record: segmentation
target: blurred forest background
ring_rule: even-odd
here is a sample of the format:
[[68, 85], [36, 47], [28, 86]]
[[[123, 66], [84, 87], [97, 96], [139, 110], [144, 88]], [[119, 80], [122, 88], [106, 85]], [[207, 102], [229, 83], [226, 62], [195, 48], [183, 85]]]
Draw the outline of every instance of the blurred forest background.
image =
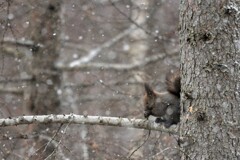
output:
[[[179, 0], [62, 0], [48, 0], [44, 1], [24, 0], [0, 0], [0, 35], [1, 39], [0, 50], [0, 117], [4, 118], [24, 115], [47, 114], [67, 114], [71, 113], [88, 115], [109, 116], [132, 118], [143, 118], [144, 107], [142, 101], [144, 93], [143, 82], [147, 82], [157, 90], [165, 91], [165, 75], [169, 70], [179, 67], [178, 23], [179, 15], [178, 8]], [[71, 124], [63, 125], [57, 124], [47, 125], [28, 125], [0, 128], [0, 159], [81, 159], [85, 160], [92, 159], [102, 160], [107, 159], [126, 159], [146, 138], [150, 131], [117, 127], [78, 125]], [[150, 137], [145, 144], [132, 155], [130, 159], [147, 159], [151, 160], [172, 159], [179, 159], [179, 153], [175, 136], [167, 133], [152, 131]]]

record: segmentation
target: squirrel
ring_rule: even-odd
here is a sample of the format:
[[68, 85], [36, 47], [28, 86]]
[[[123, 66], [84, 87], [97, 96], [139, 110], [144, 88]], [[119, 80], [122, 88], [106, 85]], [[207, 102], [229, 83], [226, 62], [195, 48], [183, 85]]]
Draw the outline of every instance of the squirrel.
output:
[[174, 124], [178, 124], [180, 121], [180, 96], [181, 88], [180, 79], [181, 81], [180, 75], [180, 71], [178, 70], [173, 71], [175, 72], [171, 72], [167, 74], [166, 79], [167, 91], [163, 92], [158, 92], [154, 90], [146, 83], [144, 85], [145, 89], [144, 102], [145, 108], [144, 117], [147, 118], [151, 115], [157, 117], [155, 121], [157, 123], [164, 123], [164, 126], [167, 128]]

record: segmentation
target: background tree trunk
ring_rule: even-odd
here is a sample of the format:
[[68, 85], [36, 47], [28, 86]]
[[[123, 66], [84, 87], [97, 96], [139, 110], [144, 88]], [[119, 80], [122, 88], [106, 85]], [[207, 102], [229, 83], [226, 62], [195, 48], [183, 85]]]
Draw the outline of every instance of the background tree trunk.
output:
[[[31, 106], [34, 114], [46, 114], [55, 113], [59, 112], [59, 106], [60, 102], [58, 98], [57, 91], [60, 85], [60, 76], [59, 71], [55, 68], [54, 64], [55, 64], [58, 57], [60, 32], [60, 17], [61, 1], [51, 0], [46, 5], [43, 11], [39, 10], [35, 11], [35, 14], [33, 14], [35, 22], [33, 28], [32, 34], [32, 38], [35, 43], [34, 47], [32, 49], [33, 56], [32, 67], [32, 72], [34, 80], [35, 80], [33, 88], [31, 97], [34, 104]], [[39, 44], [43, 44], [43, 47], [40, 47]]]
[[[61, 1], [57, 0], [51, 0], [43, 6], [43, 10], [35, 10], [34, 16], [33, 20], [35, 20], [32, 32], [32, 39], [35, 43], [32, 49], [33, 56], [32, 59], [32, 72], [33, 80], [30, 92], [30, 102], [31, 106], [30, 110], [33, 114], [37, 115], [42, 114], [53, 114], [60, 113], [60, 101], [57, 92], [60, 88], [60, 71], [55, 68], [55, 64], [58, 57], [60, 44], [60, 21]], [[40, 135], [35, 147], [36, 149], [40, 148], [38, 152], [31, 157], [35, 159], [48, 157], [54, 150], [56, 146], [50, 145], [45, 148], [40, 147], [47, 143], [48, 139], [43, 139]], [[38, 133], [41, 133], [46, 127], [42, 126], [38, 126], [33, 130]], [[53, 125], [50, 126], [50, 128], [53, 129]], [[43, 44], [41, 48], [39, 44]], [[50, 135], [55, 133], [53, 131]]]
[[180, 139], [182, 150], [181, 159], [195, 159], [199, 160], [208, 159], [240, 159], [239, 131], [240, 95], [240, 40], [240, 23], [239, 18], [240, 2], [237, 0], [213, 1], [190, 1], [182, 0], [180, 8], [180, 40], [182, 45], [181, 52], [182, 86], [182, 99], [181, 104], [185, 110], [181, 119], [180, 134]]

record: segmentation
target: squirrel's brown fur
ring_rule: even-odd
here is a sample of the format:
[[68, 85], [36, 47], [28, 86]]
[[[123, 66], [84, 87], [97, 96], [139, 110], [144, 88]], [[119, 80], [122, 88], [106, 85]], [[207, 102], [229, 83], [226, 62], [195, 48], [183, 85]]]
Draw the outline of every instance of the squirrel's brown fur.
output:
[[171, 72], [167, 74], [166, 79], [167, 91], [165, 92], [159, 92], [155, 91], [146, 83], [144, 84], [145, 88], [145, 93], [146, 91], [144, 98], [145, 111], [144, 115], [146, 119], [147, 118], [151, 115], [157, 117], [156, 121], [154, 122], [158, 123], [163, 122], [166, 128], [170, 127], [173, 124], [177, 124], [180, 120], [180, 93], [181, 89], [180, 82], [180, 73], [178, 69], [177, 71]]

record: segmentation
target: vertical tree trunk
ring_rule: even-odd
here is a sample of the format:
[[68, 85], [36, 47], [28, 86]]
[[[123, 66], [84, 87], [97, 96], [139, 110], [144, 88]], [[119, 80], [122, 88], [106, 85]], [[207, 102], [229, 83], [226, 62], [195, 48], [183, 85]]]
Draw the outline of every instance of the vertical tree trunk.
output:
[[[132, 32], [129, 35], [130, 41], [129, 54], [131, 59], [131, 63], [138, 63], [144, 60], [144, 59], [149, 48], [149, 44], [145, 40], [148, 36], [146, 32], [142, 29], [136, 27], [136, 29]], [[135, 9], [132, 10], [131, 15], [131, 19], [133, 19], [139, 26], [143, 26], [144, 29], [147, 24], [146, 25], [148, 14], [148, 13], [146, 10], [147, 7], [148, 9], [149, 4], [147, 0], [137, 1], [135, 1], [133, 0], [132, 3], [137, 6], [138, 6], [139, 9], [133, 10]], [[140, 77], [138, 72], [133, 71], [134, 78], [138, 81], [142, 82], [144, 81], [144, 77], [140, 75]], [[136, 87], [133, 88], [133, 92], [132, 93], [137, 95], [142, 89], [142, 87], [140, 88], [136, 86]], [[131, 24], [134, 26], [135, 26], [135, 24]]]
[[[60, 72], [56, 69], [54, 65], [58, 57], [59, 48], [60, 30], [60, 18], [61, 0], [50, 0], [47, 2], [42, 2], [43, 7], [34, 10], [33, 14], [33, 18], [32, 25], [33, 23], [32, 38], [35, 44], [35, 45], [32, 49], [33, 56], [32, 63], [32, 68], [33, 81], [31, 89], [30, 97], [31, 104], [30, 109], [33, 114], [55, 114], [60, 112], [60, 101], [57, 92], [59, 88], [60, 84]], [[46, 136], [52, 138], [51, 131], [54, 135], [54, 131], [53, 126], [47, 126], [52, 129], [48, 132], [45, 131], [46, 126], [39, 126], [33, 129], [38, 133], [39, 141], [35, 141], [34, 145], [35, 152], [30, 159], [44, 159], [50, 156], [54, 159], [54, 154], [52, 154], [56, 148], [50, 144], [46, 143], [50, 140], [48, 139], [41, 139], [41, 135], [44, 131]]]
[[240, 55], [240, 1], [236, 0], [224, 0], [220, 1], [216, 0], [200, 0], [196, 1], [182, 0], [180, 7], [180, 39], [182, 47], [181, 50], [182, 90], [181, 103], [185, 110], [181, 119], [180, 140], [182, 152], [181, 159], [193, 159], [197, 160], [210, 159], [215, 159], [219, 160], [226, 159], [240, 159], [240, 121], [239, 117], [240, 109]]
[[[141, 29], [136, 27], [136, 29], [132, 32], [131, 32], [129, 36], [130, 40], [129, 47], [129, 54], [131, 59], [131, 63], [138, 63], [144, 60], [144, 59], [149, 48], [149, 44], [145, 40], [148, 36], [145, 32], [145, 31]], [[145, 28], [147, 20], [148, 13], [146, 8], [150, 7], [149, 6], [148, 0], [137, 1], [133, 0], [131, 1], [136, 7], [137, 5], [138, 9], [133, 9], [131, 12], [131, 19], [135, 21], [139, 26], [143, 26], [143, 28]], [[133, 152], [136, 148], [134, 147], [129, 153], [128, 158], [130, 158], [130, 154], [131, 158], [136, 159], [140, 159], [138, 158], [143, 157], [143, 148], [138, 149], [132, 156], [131, 154], [133, 153]], [[141, 82], [145, 81], [143, 75], [139, 74], [139, 72], [133, 71], [132, 74], [135, 81]], [[131, 92], [133, 95], [137, 95], [142, 92], [142, 87], [136, 86], [131, 87]], [[140, 103], [136, 104], [132, 105], [138, 106], [142, 105], [141, 101]], [[135, 131], [130, 133], [136, 135]], [[127, 130], [128, 134], [129, 134], [130, 130]], [[141, 144], [137, 144], [137, 148], [140, 145]], [[142, 143], [141, 141], [138, 143]], [[136, 25], [132, 24], [133, 25], [135, 26]]]
[[[34, 29], [32, 32], [32, 38], [35, 43], [35, 47], [32, 49], [33, 55], [32, 68], [34, 80], [34, 85], [32, 91], [32, 99], [33, 103], [31, 107], [34, 114], [44, 114], [57, 113], [59, 109], [59, 101], [57, 93], [57, 88], [58, 90], [60, 84], [60, 80], [59, 71], [54, 67], [54, 63], [55, 63], [58, 57], [59, 46], [60, 30], [60, 19], [59, 14], [61, 1], [57, 0], [50, 0], [48, 4], [43, 9], [42, 14], [40, 9], [36, 11], [33, 15], [35, 16], [33, 19], [35, 24]], [[43, 44], [43, 47], [40, 47], [39, 44]]]

